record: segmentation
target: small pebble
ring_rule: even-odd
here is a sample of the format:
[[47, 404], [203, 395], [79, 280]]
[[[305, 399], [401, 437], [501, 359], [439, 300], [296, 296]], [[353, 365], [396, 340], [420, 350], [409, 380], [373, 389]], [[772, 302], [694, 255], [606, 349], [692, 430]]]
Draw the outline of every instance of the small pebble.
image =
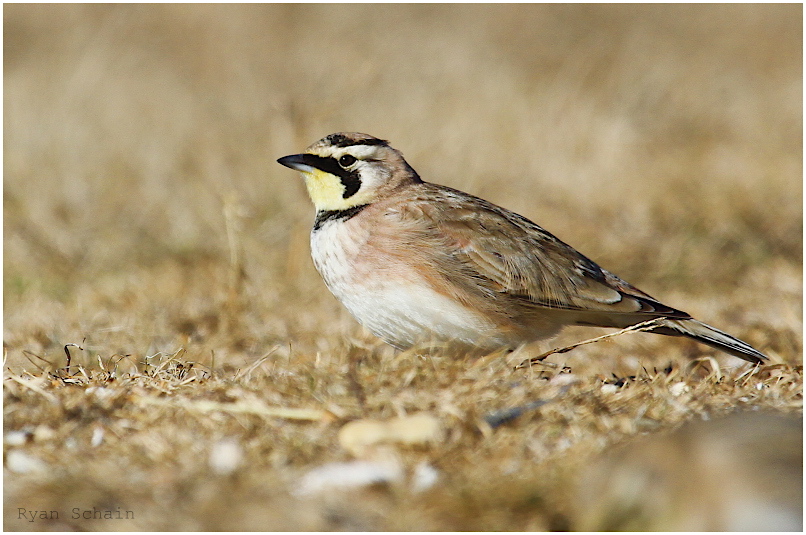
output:
[[214, 444], [211, 450], [209, 458], [209, 467], [216, 473], [220, 475], [227, 475], [232, 473], [242, 465], [244, 455], [241, 447], [234, 439], [224, 439]]
[[404, 473], [400, 463], [388, 461], [382, 462], [357, 461], [342, 463], [329, 463], [314, 469], [301, 478], [298, 487], [294, 490], [294, 494], [301, 495], [310, 495], [340, 489], [344, 490], [358, 488], [376, 484], [388, 484], [402, 481]]
[[103, 443], [105, 432], [103, 428], [98, 426], [93, 429], [91, 440], [91, 447], [97, 447]]
[[579, 377], [571, 373], [560, 373], [553, 377], [548, 383], [554, 386], [562, 386], [574, 384], [579, 382]]
[[410, 445], [419, 445], [441, 441], [443, 433], [438, 419], [426, 413], [421, 413], [383, 421], [368, 419], [352, 421], [344, 425], [339, 432], [339, 441], [343, 448], [356, 457], [362, 457], [368, 448], [380, 444], [387, 444], [396, 443]]
[[349, 422], [342, 427], [338, 434], [338, 440], [342, 447], [354, 456], [361, 456], [367, 447], [390, 440], [390, 432], [386, 423], [375, 420], [366, 419]]
[[421, 492], [429, 489], [435, 485], [439, 479], [439, 472], [427, 462], [424, 461], [416, 465], [412, 477], [412, 491], [417, 492]]
[[56, 437], [56, 432], [48, 426], [41, 424], [34, 429], [33, 436], [34, 440], [38, 442], [42, 442], [50, 440]]
[[45, 463], [39, 459], [19, 450], [11, 450], [6, 455], [6, 468], [12, 472], [21, 474], [35, 472], [44, 471], [47, 467]]
[[31, 434], [25, 431], [11, 431], [4, 434], [4, 442], [6, 446], [21, 446], [25, 444]]
[[689, 391], [688, 385], [684, 382], [678, 382], [670, 386], [670, 393], [674, 396], [679, 396]]
[[438, 419], [426, 413], [413, 414], [414, 415], [391, 419], [388, 423], [392, 439], [397, 442], [413, 445], [439, 442], [442, 437], [442, 430]]

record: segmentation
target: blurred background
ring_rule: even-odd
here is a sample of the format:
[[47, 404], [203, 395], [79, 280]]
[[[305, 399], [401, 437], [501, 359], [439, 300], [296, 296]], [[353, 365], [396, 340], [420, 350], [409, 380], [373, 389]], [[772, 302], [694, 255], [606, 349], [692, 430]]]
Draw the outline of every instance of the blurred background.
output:
[[[802, 524], [802, 223], [802, 6], [797, 4], [683, 5], [134, 5], [4, 4], [4, 486], [5, 528], [25, 530], [405, 530], [732, 529], [760, 509], [764, 526]], [[754, 370], [693, 342], [642, 333], [547, 358], [545, 367], [512, 371], [514, 363], [496, 356], [472, 360], [395, 353], [360, 327], [328, 292], [311, 262], [307, 237], [315, 214], [298, 174], [275, 163], [334, 131], [361, 131], [391, 141], [424, 179], [456, 187], [517, 211], [653, 296], [744, 339], [772, 357], [770, 365]], [[424, 447], [391, 446], [412, 480], [348, 493], [338, 486], [320, 501], [294, 498], [290, 492], [308, 472], [353, 459], [336, 436], [347, 420], [389, 418], [420, 412], [446, 428], [443, 442]], [[136, 511], [131, 521], [70, 521], [73, 507]], [[314, 409], [323, 419], [308, 422], [234, 411], [245, 407]], [[483, 417], [563, 397], [492, 430]], [[739, 408], [789, 413], [788, 421], [744, 416], [720, 424], [716, 417]], [[415, 467], [424, 466], [437, 478], [432, 491], [411, 490]], [[19, 509], [63, 512], [59, 520], [32, 522], [20, 518]], [[546, 343], [552, 348], [602, 333], [582, 329]], [[577, 491], [560, 489], [575, 468], [588, 468]], [[72, 346], [73, 367], [65, 371], [65, 344]], [[665, 435], [684, 421], [711, 419], [679, 430]], [[232, 466], [221, 473], [222, 444]], [[624, 451], [612, 447], [635, 437]]]
[[334, 131], [360, 131], [392, 141], [424, 179], [463, 189], [524, 214], [612, 271], [673, 306], [684, 309], [786, 359], [799, 359], [802, 303], [802, 5], [84, 5], [12, 4], [4, 6], [4, 337], [10, 364], [24, 362], [23, 349], [59, 363], [64, 343], [82, 341], [99, 353], [146, 353], [185, 347], [197, 359], [253, 359], [275, 345], [292, 345], [300, 352], [326, 350], [347, 333], [362, 337], [360, 329], [326, 292], [310, 262], [307, 239], [314, 213], [298, 175], [274, 163]]

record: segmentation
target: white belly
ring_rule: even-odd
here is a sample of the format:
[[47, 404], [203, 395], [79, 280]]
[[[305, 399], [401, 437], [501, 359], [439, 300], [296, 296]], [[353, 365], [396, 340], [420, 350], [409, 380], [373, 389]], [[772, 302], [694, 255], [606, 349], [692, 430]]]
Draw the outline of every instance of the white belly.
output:
[[500, 339], [493, 324], [456, 301], [433, 290], [422, 275], [422, 271], [431, 268], [425, 265], [419, 270], [402, 262], [391, 262], [386, 258], [373, 257], [373, 250], [367, 246], [368, 233], [349, 221], [327, 223], [311, 234], [311, 246], [314, 263], [330, 290], [359, 322], [377, 336], [394, 346], [403, 349], [419, 344], [446, 343], [490, 349], [508, 345], [507, 341]]

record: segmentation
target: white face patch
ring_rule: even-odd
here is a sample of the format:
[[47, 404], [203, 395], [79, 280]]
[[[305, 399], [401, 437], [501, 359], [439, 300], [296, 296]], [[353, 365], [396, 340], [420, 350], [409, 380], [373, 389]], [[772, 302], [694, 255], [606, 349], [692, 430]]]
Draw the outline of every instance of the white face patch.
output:
[[373, 159], [377, 152], [378, 146], [362, 145], [356, 145], [348, 147], [332, 149], [332, 156], [337, 160], [342, 156], [348, 154], [353, 156], [359, 160]]

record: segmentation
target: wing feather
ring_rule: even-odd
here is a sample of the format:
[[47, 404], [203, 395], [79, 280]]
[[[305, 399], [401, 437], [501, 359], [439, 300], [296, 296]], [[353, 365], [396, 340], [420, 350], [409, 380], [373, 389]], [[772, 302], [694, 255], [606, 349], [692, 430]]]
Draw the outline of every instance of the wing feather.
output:
[[[482, 286], [496, 298], [509, 301], [500, 305], [514, 305], [533, 309], [548, 308], [579, 312], [580, 322], [606, 326], [625, 326], [645, 318], [662, 316], [680, 318], [690, 317], [687, 313], [668, 307], [604, 269], [533, 222], [515, 213], [478, 198], [450, 188], [423, 183], [424, 194], [399, 208], [402, 218], [422, 222], [425, 218], [429, 223], [423, 230], [429, 241], [443, 247], [443, 254], [438, 255], [439, 271], [451, 277], [452, 283], [461, 285], [464, 278], [467, 288]], [[434, 204], [435, 196], [440, 202]]]

